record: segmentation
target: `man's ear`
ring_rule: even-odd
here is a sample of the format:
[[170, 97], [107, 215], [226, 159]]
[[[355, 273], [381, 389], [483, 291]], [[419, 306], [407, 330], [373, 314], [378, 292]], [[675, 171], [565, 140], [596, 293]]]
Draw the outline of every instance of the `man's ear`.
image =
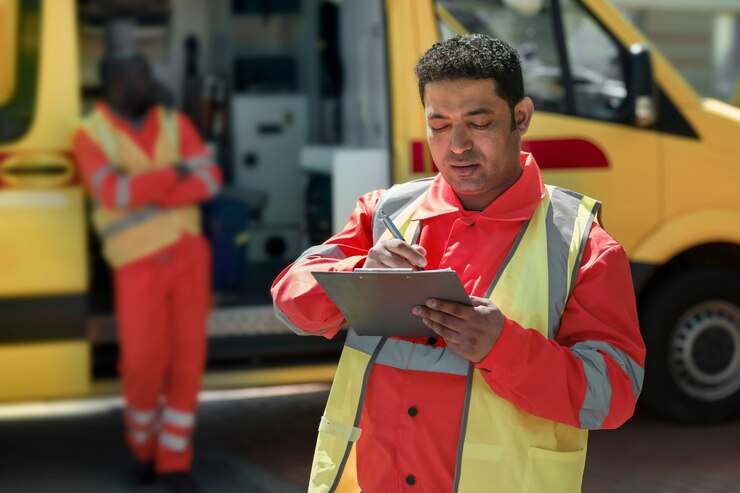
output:
[[525, 97], [514, 106], [514, 118], [516, 129], [521, 136], [525, 135], [530, 125], [534, 110], [534, 106], [532, 101], [529, 97]]

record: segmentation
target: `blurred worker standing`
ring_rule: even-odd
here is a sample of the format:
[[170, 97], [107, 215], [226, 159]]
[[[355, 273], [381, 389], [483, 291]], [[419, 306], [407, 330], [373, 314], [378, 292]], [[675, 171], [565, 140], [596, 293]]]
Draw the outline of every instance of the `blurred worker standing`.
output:
[[206, 240], [201, 236], [198, 203], [213, 197], [220, 188], [221, 174], [192, 124], [184, 115], [156, 103], [158, 87], [147, 61], [134, 47], [131, 22], [118, 20], [109, 24], [106, 33], [106, 51], [100, 66], [104, 97], [80, 126], [74, 138], [74, 154], [94, 206], [93, 221], [103, 246], [103, 255], [114, 271], [116, 312], [121, 350], [119, 365], [125, 401], [126, 440], [136, 460], [135, 479], [142, 484], [159, 479], [175, 491], [194, 492], [197, 487], [190, 473], [193, 455], [191, 440], [194, 429], [198, 394], [205, 361], [207, 316], [210, 302], [210, 251]]

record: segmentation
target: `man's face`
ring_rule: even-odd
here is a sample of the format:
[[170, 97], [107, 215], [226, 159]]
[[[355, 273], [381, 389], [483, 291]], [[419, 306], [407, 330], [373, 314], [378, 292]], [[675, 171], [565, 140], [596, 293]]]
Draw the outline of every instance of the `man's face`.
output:
[[155, 102], [156, 88], [148, 66], [144, 63], [137, 60], [130, 62], [125, 65], [125, 70], [121, 70], [121, 79], [123, 104], [127, 107], [131, 114], [138, 116], [144, 114]]
[[427, 126], [427, 136], [434, 162], [447, 182], [455, 192], [466, 209], [482, 210], [517, 180], [521, 173], [520, 156], [520, 140], [528, 127], [532, 110], [532, 103], [527, 97], [515, 106], [514, 112], [516, 127], [512, 131], [512, 113], [506, 101], [496, 93], [494, 80], [488, 79], [458, 79], [428, 83], [424, 92], [424, 103]]

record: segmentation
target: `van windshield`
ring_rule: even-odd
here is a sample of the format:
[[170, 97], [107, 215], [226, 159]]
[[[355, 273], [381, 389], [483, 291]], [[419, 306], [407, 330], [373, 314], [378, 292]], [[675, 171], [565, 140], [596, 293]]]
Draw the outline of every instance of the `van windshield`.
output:
[[40, 36], [40, 0], [0, 0], [0, 145], [14, 142], [23, 136], [29, 129], [33, 121], [36, 104], [36, 96], [38, 72]]

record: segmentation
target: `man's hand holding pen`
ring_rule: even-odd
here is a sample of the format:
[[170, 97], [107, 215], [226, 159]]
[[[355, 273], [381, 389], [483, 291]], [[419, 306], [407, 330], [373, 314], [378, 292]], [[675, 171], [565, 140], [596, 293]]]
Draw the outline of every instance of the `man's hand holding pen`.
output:
[[422, 267], [426, 266], [426, 250], [419, 245], [409, 245], [404, 240], [394, 239], [380, 241], [369, 250], [364, 266], [367, 268], [395, 268]]
[[369, 268], [406, 268], [411, 267], [421, 271], [426, 265], [426, 250], [419, 245], [412, 245], [408, 244], [389, 216], [382, 209], [378, 211], [381, 219], [390, 233], [393, 235], [394, 239], [378, 241], [369, 251], [364, 267]]

